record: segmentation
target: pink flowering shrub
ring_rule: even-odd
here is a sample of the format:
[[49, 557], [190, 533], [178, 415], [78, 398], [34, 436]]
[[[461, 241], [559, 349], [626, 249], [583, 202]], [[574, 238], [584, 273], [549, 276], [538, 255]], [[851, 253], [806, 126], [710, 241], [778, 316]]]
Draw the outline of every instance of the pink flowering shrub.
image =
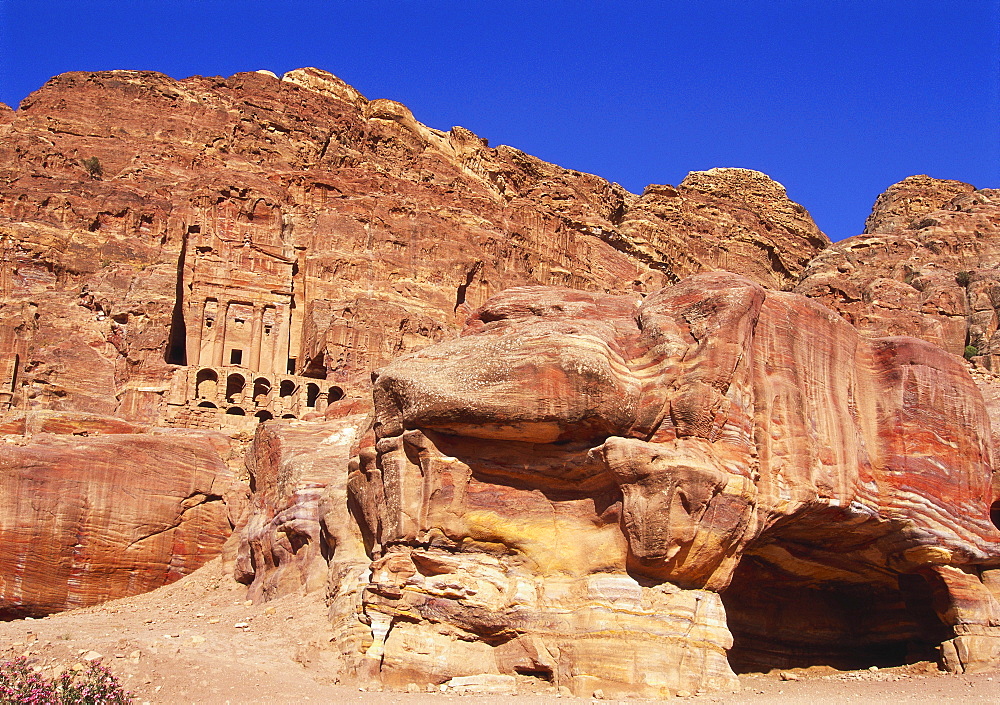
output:
[[132, 702], [130, 694], [123, 689], [114, 675], [98, 664], [92, 663], [84, 671], [66, 672], [53, 680], [49, 680], [34, 672], [23, 657], [12, 661], [0, 663], [0, 705], [126, 705]]

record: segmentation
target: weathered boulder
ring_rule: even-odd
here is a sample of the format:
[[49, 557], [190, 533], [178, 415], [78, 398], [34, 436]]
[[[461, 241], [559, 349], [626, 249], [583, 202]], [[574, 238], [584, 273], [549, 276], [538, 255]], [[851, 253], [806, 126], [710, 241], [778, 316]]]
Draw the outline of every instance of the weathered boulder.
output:
[[335, 557], [338, 564], [360, 563], [365, 557], [361, 537], [347, 512], [346, 478], [350, 453], [368, 417], [368, 411], [348, 408], [349, 413], [323, 421], [276, 420], [259, 426], [246, 456], [251, 492], [246, 524], [242, 527], [235, 575], [236, 579], [249, 585], [249, 597], [259, 601], [282, 595], [327, 588], [331, 563]]
[[39, 616], [62, 610], [92, 605], [113, 598], [142, 593], [179, 579], [220, 554], [233, 528], [225, 496], [232, 491], [234, 477], [219, 453], [229, 440], [212, 433], [180, 433], [154, 429], [128, 429], [118, 420], [49, 412], [36, 419], [30, 414], [20, 432], [0, 436], [0, 544], [0, 618]]
[[771, 291], [733, 274], [699, 274], [643, 299], [540, 287], [512, 289], [489, 300], [470, 320], [462, 337], [399, 359], [379, 371], [374, 388], [376, 408], [372, 434], [351, 466], [350, 497], [372, 559], [372, 576], [363, 598], [364, 617], [371, 627], [370, 664], [386, 683], [434, 682], [485, 673], [534, 675], [588, 697], [597, 688], [609, 695], [732, 687], [737, 683], [726, 654], [738, 668], [802, 662], [866, 662], [945, 645], [945, 663], [955, 670], [993, 666], [999, 635], [990, 575], [1000, 563], [1000, 532], [991, 520], [991, 445], [988, 412], [962, 360], [914, 338], [866, 339], [833, 312], [801, 296]]
[[325, 590], [336, 639], [333, 647], [337, 655], [336, 667], [341, 679], [349, 679], [360, 663], [364, 640], [371, 636], [357, 618], [369, 563], [359, 527], [348, 512], [347, 471], [351, 452], [370, 423], [371, 404], [343, 401], [328, 408], [326, 421], [275, 420], [259, 426], [245, 457], [250, 479], [250, 495], [245, 519], [240, 528], [234, 575], [235, 579], [248, 585], [248, 597], [259, 602], [287, 595]]

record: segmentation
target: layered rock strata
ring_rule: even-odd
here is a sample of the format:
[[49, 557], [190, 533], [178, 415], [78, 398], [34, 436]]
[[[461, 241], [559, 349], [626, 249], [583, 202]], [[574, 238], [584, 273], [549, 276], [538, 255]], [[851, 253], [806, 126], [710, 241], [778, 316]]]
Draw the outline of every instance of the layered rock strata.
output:
[[0, 438], [0, 562], [0, 618], [38, 616], [152, 590], [188, 574], [221, 553], [233, 527], [226, 499], [235, 478], [220, 455], [229, 447], [229, 440], [217, 433], [177, 433], [172, 430], [131, 427], [117, 419], [61, 413], [31, 414], [8, 421]]
[[860, 330], [873, 335], [912, 335], [931, 342], [954, 354], [973, 357], [985, 367], [1000, 370], [1000, 338], [997, 334], [1000, 303], [1000, 193], [994, 189], [978, 189], [968, 184], [915, 175], [895, 185], [880, 196], [867, 222], [866, 233], [831, 245], [809, 263], [794, 291], [813, 297], [837, 311]]
[[[650, 291], [691, 272], [726, 267], [770, 286], [790, 286], [811, 256], [830, 242], [780, 186], [760, 173], [730, 168], [692, 174], [679, 187], [655, 186], [639, 197], [602, 178], [558, 167], [507, 146], [494, 147], [462, 127], [442, 132], [419, 123], [405, 106], [387, 99], [368, 100], [341, 80], [317, 69], [299, 69], [278, 79], [263, 72], [178, 81], [150, 71], [73, 72], [56, 77], [0, 119], [0, 407], [114, 414], [145, 423], [246, 430], [258, 420], [323, 413], [307, 388], [310, 379], [321, 379], [320, 408], [334, 385], [346, 396], [366, 397], [369, 373], [393, 358], [456, 334], [468, 313], [500, 289], [525, 284], [563, 285], [595, 291]], [[214, 398], [196, 392], [201, 373], [221, 387]], [[226, 390], [226, 366], [245, 379], [239, 391]]]
[[[159, 73], [128, 71], [63, 74], [27, 98], [16, 111], [0, 109], [0, 424], [22, 450], [8, 458], [16, 492], [26, 492], [25, 462], [57, 484], [85, 452], [65, 439], [43, 440], [50, 433], [94, 436], [98, 458], [119, 439], [140, 438], [132, 467], [121, 461], [66, 495], [66, 500], [151, 466], [146, 454], [157, 426], [216, 429], [247, 441], [261, 421], [285, 419], [258, 439], [247, 464], [257, 486], [249, 510], [239, 501], [228, 512], [247, 522], [251, 541], [239, 557], [239, 571], [255, 598], [321, 585], [320, 516], [338, 482], [318, 483], [311, 463], [343, 461], [320, 452], [308, 461], [309, 430], [296, 440], [291, 420], [339, 418], [341, 400], [368, 397], [370, 372], [401, 354], [455, 335], [470, 312], [499, 289], [522, 284], [560, 284], [598, 291], [646, 291], [705, 267], [730, 266], [768, 285], [788, 285], [827, 240], [784, 189], [757, 172], [729, 169], [693, 174], [677, 188], [655, 187], [640, 197], [600, 178], [548, 164], [508, 146], [493, 147], [460, 126], [444, 133], [419, 123], [404, 105], [386, 99], [369, 100], [329, 73], [305, 68], [278, 78], [262, 73], [176, 81]], [[17, 610], [42, 612], [156, 585], [100, 553], [89, 566], [116, 586], [59, 601], [47, 594], [74, 590], [58, 570], [36, 594], [19, 587]], [[139, 482], [132, 505], [111, 506], [107, 517], [72, 519], [112, 545], [147, 519], [159, 527], [173, 494]], [[217, 461], [205, 457], [194, 468], [168, 467], [163, 483], [186, 487], [188, 472], [215, 474]], [[178, 560], [157, 547], [148, 569], [172, 575]], [[9, 518], [16, 533], [30, 520], [20, 504]], [[305, 478], [280, 487], [271, 480], [286, 472]], [[13, 563], [0, 579], [21, 581]], [[207, 556], [218, 550], [214, 539], [202, 546]], [[41, 522], [38, 532], [64, 525]]]
[[367, 655], [385, 683], [436, 682], [477, 672], [532, 675], [589, 696], [592, 692], [661, 696], [677, 689], [728, 688], [737, 683], [726, 654], [739, 666], [855, 658], [945, 645], [946, 663], [955, 670], [994, 666], [999, 642], [992, 575], [1000, 561], [1000, 532], [991, 520], [990, 427], [982, 399], [961, 360], [915, 338], [866, 339], [835, 314], [803, 297], [772, 291], [732, 274], [704, 274], [643, 298], [534, 287], [513, 289], [491, 299], [471, 318], [462, 337], [399, 359], [380, 371], [375, 384], [376, 420], [350, 475], [349, 490], [372, 557], [372, 576], [362, 603], [373, 637]]
[[363, 563], [361, 570], [367, 568], [361, 536], [347, 512], [346, 478], [348, 462], [360, 428], [364, 428], [370, 410], [343, 403], [340, 416], [329, 420], [313, 422], [280, 421], [260, 426], [247, 453], [247, 463], [252, 491], [247, 522], [243, 529], [234, 578], [249, 585], [250, 598], [260, 601], [285, 594], [326, 589], [332, 556], [336, 555], [338, 564], [349, 562]]
[[[1000, 368], [997, 192], [957, 182], [911, 176], [879, 197], [863, 235], [832, 245], [781, 185], [750, 169], [714, 169], [634, 195], [598, 177], [555, 166], [457, 127], [445, 132], [426, 127], [396, 101], [369, 100], [331, 74], [304, 68], [278, 78], [261, 72], [178, 81], [150, 72], [71, 73], [55, 78], [13, 112], [0, 105], [0, 476], [0, 536], [10, 549], [0, 561], [0, 617], [37, 615], [156, 587], [227, 551], [253, 600], [326, 588], [345, 672], [367, 672], [388, 684], [540, 679], [587, 696], [733, 687], [736, 671], [817, 663], [853, 667], [938, 656], [953, 671], [993, 668], [999, 659], [998, 491], [990, 482], [999, 393], [985, 370]], [[157, 425], [220, 430], [253, 443], [245, 460], [252, 486], [231, 485], [234, 448], [220, 433], [158, 429]], [[957, 358], [971, 357], [986, 404]], [[377, 368], [374, 417], [368, 419], [369, 374]], [[840, 313], [776, 290], [794, 287]], [[242, 528], [239, 550], [224, 541], [234, 525]]]
[[347, 680], [357, 676], [370, 631], [357, 618], [370, 564], [358, 525], [349, 515], [346, 483], [350, 452], [370, 420], [371, 403], [344, 401], [330, 410], [330, 418], [324, 421], [276, 420], [259, 426], [246, 456], [251, 492], [234, 567], [234, 578], [248, 585], [248, 597], [259, 602], [286, 595], [325, 590], [335, 636], [331, 642], [338, 677]]

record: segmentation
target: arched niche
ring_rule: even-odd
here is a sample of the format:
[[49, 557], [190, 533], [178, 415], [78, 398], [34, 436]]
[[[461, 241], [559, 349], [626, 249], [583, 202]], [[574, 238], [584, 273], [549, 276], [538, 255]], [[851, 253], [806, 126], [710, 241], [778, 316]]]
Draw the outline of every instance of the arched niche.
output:
[[320, 392], [320, 388], [317, 384], [309, 383], [306, 386], [307, 397], [306, 395], [306, 406], [310, 408], [315, 408]]
[[236, 373], [232, 373], [227, 376], [226, 393], [227, 400], [232, 403], [236, 402], [241, 399], [246, 385], [246, 379], [240, 374]]
[[271, 381], [264, 377], [259, 377], [254, 380], [253, 396], [255, 401], [259, 404], [266, 402], [266, 400], [270, 394], [272, 388]]
[[227, 409], [226, 412], [227, 415], [243, 416], [247, 415], [246, 414], [245, 410], [238, 406], [234, 406]]
[[196, 378], [196, 396], [199, 398], [214, 398], [217, 392], [218, 379], [218, 375], [213, 369], [205, 368], [198, 371]]
[[345, 394], [343, 389], [337, 386], [333, 386], [328, 389], [327, 395], [327, 399], [328, 403], [332, 403], [340, 400], [344, 398]]

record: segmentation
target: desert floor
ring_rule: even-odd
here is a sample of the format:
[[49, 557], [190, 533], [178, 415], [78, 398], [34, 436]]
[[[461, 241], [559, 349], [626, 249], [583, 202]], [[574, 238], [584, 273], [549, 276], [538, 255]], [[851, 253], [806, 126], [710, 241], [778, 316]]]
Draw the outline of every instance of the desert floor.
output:
[[[174, 584], [147, 594], [42, 618], [0, 622], [0, 658], [11, 659], [25, 654], [47, 676], [100, 654], [102, 663], [115, 673], [139, 703], [414, 703], [520, 703], [591, 702], [558, 695], [555, 691], [512, 696], [374, 692], [337, 684], [331, 677], [330, 631], [321, 594], [285, 597], [263, 605], [248, 605], [243, 598], [245, 589], [223, 573], [217, 561]], [[844, 672], [823, 667], [741, 676], [742, 691], [731, 694], [696, 694], [674, 699], [709, 703], [1000, 702], [1000, 674], [952, 675], [940, 673], [933, 664], [924, 663], [872, 671]]]

